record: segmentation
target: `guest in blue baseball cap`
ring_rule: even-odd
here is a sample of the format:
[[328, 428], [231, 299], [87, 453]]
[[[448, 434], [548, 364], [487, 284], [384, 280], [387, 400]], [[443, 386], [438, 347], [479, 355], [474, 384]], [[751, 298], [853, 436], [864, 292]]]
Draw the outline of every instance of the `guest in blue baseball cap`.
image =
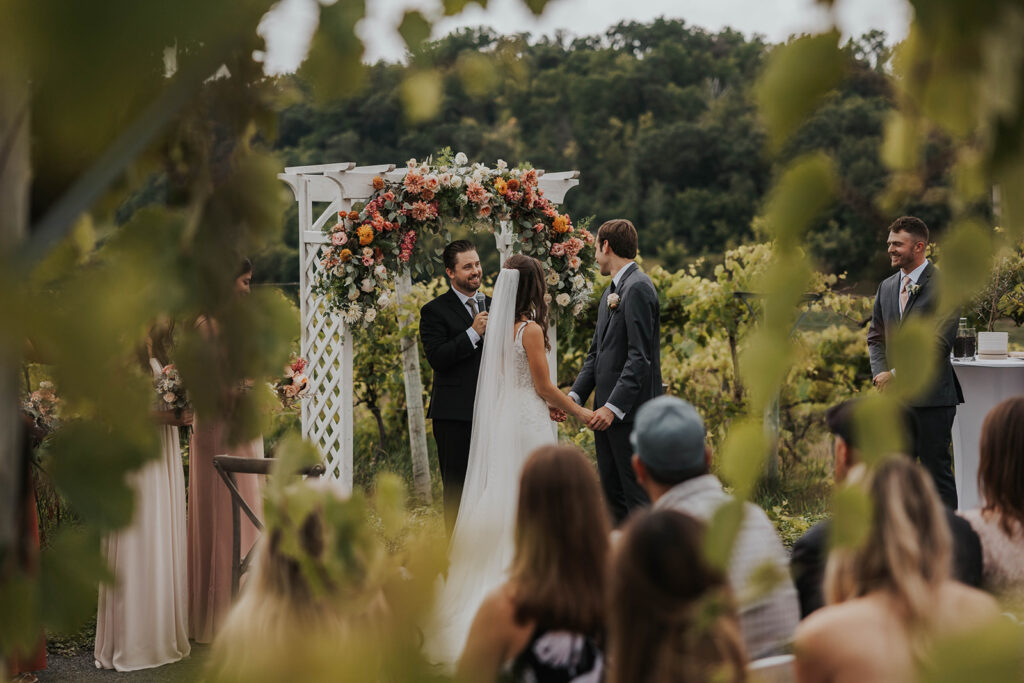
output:
[[[673, 396], [661, 396], [645, 403], [638, 411], [631, 436], [634, 453], [632, 462], [638, 481], [650, 497], [655, 509], [675, 509], [707, 522], [721, 506], [733, 500], [715, 474], [711, 473], [711, 451], [707, 443], [704, 422], [697, 410], [690, 403]], [[738, 603], [741, 628], [748, 656], [753, 659], [784, 653], [791, 641], [799, 619], [797, 594], [789, 574], [788, 556], [771, 522], [763, 510], [748, 501], [744, 506], [743, 522], [734, 543], [727, 569], [728, 578]], [[766, 567], [770, 568], [778, 579], [773, 588], [765, 592], [762, 584]]]

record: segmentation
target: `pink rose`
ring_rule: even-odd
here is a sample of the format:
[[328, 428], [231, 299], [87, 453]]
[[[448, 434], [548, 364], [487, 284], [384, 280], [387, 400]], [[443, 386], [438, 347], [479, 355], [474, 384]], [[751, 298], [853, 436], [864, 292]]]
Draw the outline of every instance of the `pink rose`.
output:
[[348, 240], [347, 236], [345, 232], [334, 232], [331, 237], [331, 241], [332, 245], [339, 246], [346, 244]]
[[581, 264], [581, 259], [577, 256], [573, 256], [568, 259], [568, 265], [570, 269], [574, 270], [578, 270]]
[[556, 243], [551, 246], [550, 253], [553, 256], [563, 256], [565, 253], [565, 245], [562, 243]]
[[368, 256], [363, 256], [361, 260], [363, 265], [366, 267], [370, 267], [374, 264], [374, 260], [372, 256], [366, 257]]
[[176, 400], [176, 395], [172, 392], [168, 392], [162, 395], [163, 400], [168, 404], [173, 404]]

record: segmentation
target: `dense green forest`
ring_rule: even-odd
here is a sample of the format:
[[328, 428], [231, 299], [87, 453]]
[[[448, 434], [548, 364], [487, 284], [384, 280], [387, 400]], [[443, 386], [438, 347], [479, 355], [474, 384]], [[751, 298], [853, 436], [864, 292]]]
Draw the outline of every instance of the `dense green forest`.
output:
[[[775, 172], [755, 110], [753, 85], [774, 46], [731, 30], [712, 33], [677, 20], [659, 19], [650, 24], [620, 23], [601, 36], [530, 39], [527, 35], [501, 36], [488, 29], [464, 30], [423, 46], [404, 64], [379, 63], [370, 68], [361, 88], [342, 100], [317, 105], [299, 74], [280, 79], [294, 102], [280, 113], [275, 149], [288, 166], [353, 160], [362, 164], [399, 163], [410, 157], [422, 158], [446, 146], [467, 153], [470, 158], [492, 163], [498, 158], [551, 170], [579, 169], [582, 184], [566, 198], [570, 214], [604, 220], [625, 215], [639, 225], [643, 254], [673, 270], [703, 255], [713, 264], [728, 249], [760, 238], [757, 217]], [[821, 270], [845, 273], [866, 292], [889, 269], [881, 248], [885, 229], [896, 213], [914, 212], [940, 234], [949, 218], [946, 187], [950, 158], [941, 139], [928, 144], [928, 177], [895, 211], [878, 208], [890, 176], [878, 155], [884, 127], [893, 105], [888, 73], [890, 53], [883, 33], [873, 32], [846, 43], [846, 74], [841, 85], [783, 149], [780, 162], [812, 149], [823, 149], [835, 158], [840, 174], [839, 201], [811, 226], [809, 247]], [[281, 241], [257, 257], [259, 279], [293, 283], [298, 277], [296, 214], [293, 206], [282, 218]], [[402, 84], [408, 75], [431, 68], [442, 74], [440, 112], [428, 121], [410, 122], [402, 105]]]

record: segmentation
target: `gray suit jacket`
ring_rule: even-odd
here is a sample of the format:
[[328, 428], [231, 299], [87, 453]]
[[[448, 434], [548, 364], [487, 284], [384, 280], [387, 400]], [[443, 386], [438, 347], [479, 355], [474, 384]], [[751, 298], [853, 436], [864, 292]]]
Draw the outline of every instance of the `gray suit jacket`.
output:
[[[933, 314], [937, 306], [938, 292], [936, 280], [939, 271], [929, 261], [918, 281], [920, 290], [909, 298], [902, 320], [899, 311], [899, 292], [902, 275], [900, 270], [881, 282], [876, 295], [872, 318], [867, 337], [872, 375], [895, 368], [887, 358], [886, 345], [889, 337], [899, 329], [904, 318]], [[963, 402], [963, 395], [949, 358], [957, 327], [957, 320], [955, 316], [943, 324], [936, 338], [934, 352], [938, 357], [936, 376], [928, 388], [908, 402], [911, 407], [941, 407], [954, 406]]]
[[620, 298], [616, 309], [608, 309], [609, 290], [605, 289], [600, 301], [596, 329], [589, 352], [572, 390], [584, 403], [593, 390], [595, 394], [594, 408], [610, 403], [625, 413], [624, 422], [631, 422], [636, 411], [642, 403], [662, 393], [662, 381], [660, 367], [660, 305], [656, 291], [649, 277], [634, 263], [621, 278], [616, 291]]

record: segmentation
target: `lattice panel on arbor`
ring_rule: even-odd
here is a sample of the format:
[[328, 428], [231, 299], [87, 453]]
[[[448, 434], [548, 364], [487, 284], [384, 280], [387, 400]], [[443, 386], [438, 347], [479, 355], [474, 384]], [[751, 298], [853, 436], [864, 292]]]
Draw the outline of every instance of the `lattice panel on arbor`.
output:
[[[352, 480], [352, 460], [345, 457], [345, 444], [352, 441], [352, 423], [343, 419], [346, 401], [351, 405], [351, 391], [345, 392], [346, 386], [351, 389], [351, 376], [346, 377], [345, 356], [351, 358], [352, 348], [351, 339], [340, 317], [326, 312], [320, 297], [313, 294], [311, 286], [303, 285], [301, 289], [302, 356], [308, 361], [307, 374], [311, 383], [309, 397], [302, 404], [302, 436], [317, 446], [327, 465], [327, 477], [347, 488]], [[311, 285], [321, 268], [320, 261], [323, 248], [328, 245], [324, 236], [311, 231], [305, 234], [300, 251], [304, 280]]]

